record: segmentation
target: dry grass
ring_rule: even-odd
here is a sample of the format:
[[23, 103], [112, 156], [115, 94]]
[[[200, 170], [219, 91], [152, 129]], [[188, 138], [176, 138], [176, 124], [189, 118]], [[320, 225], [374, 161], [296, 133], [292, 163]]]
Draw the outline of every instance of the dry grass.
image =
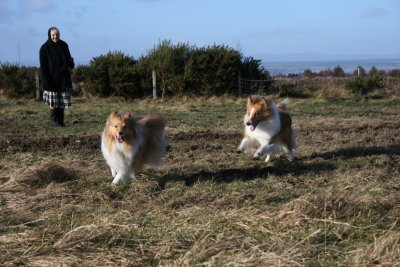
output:
[[[268, 164], [261, 161], [254, 161], [247, 155], [236, 155], [235, 150], [240, 141], [245, 99], [215, 99], [156, 101], [151, 100], [128, 102], [101, 100], [101, 104], [79, 99], [67, 116], [70, 124], [63, 130], [47, 127], [47, 117], [41, 115], [47, 109], [39, 104], [2, 106], [0, 123], [3, 134], [1, 138], [0, 229], [0, 265], [5, 266], [289, 266], [398, 266], [400, 243], [400, 201], [400, 143], [400, 103], [398, 99], [373, 100], [368, 102], [319, 100], [292, 100], [291, 108], [300, 145], [297, 160], [292, 163], [281, 157]], [[121, 107], [139, 114], [159, 113], [167, 115], [171, 148], [161, 169], [141, 171], [136, 182], [120, 186], [112, 186], [109, 171], [100, 153], [98, 136], [109, 112]], [[5, 128], [6, 119], [17, 117], [22, 112], [32, 122], [29, 129], [17, 120], [15, 124]], [[32, 130], [41, 134], [32, 136]]]

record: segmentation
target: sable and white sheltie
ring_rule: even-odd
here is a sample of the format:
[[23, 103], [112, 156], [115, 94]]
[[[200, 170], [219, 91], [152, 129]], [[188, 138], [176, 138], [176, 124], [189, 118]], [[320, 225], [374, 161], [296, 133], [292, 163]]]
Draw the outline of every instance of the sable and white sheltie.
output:
[[285, 100], [277, 104], [275, 104], [273, 96], [263, 96], [253, 95], [248, 98], [247, 107], [247, 111], [244, 117], [244, 122], [245, 126], [244, 135], [240, 145], [237, 150], [238, 152], [253, 153], [253, 159], [259, 159], [266, 154], [266, 163], [272, 159], [272, 154], [280, 152], [283, 149], [288, 155], [290, 161], [295, 157], [294, 150], [297, 146], [296, 139], [296, 135], [292, 127], [292, 121], [287, 109], [288, 99]]
[[101, 144], [101, 150], [114, 178], [112, 183], [116, 184], [136, 179], [135, 172], [139, 170], [145, 165], [159, 166], [162, 162], [162, 157], [166, 150], [168, 143], [165, 133], [166, 120], [160, 116], [134, 116], [130, 113], [122, 113], [112, 112], [108, 118], [102, 135]]

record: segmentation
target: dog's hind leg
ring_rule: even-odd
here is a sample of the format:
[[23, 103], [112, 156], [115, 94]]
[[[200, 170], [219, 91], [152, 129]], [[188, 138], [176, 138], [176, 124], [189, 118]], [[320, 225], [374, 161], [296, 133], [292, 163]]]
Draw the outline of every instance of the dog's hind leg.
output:
[[136, 180], [136, 177], [133, 171], [131, 171], [130, 176], [131, 181], [132, 180]]
[[295, 157], [295, 153], [294, 153], [293, 149], [289, 149], [287, 146], [283, 146], [282, 148], [284, 151], [285, 152], [289, 155], [288, 156], [289, 161], [293, 161], [294, 157]]

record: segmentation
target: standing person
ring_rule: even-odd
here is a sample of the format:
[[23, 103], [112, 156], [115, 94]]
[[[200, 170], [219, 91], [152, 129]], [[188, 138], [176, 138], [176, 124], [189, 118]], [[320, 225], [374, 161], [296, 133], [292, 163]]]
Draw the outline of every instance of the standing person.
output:
[[43, 95], [43, 102], [50, 106], [51, 121], [51, 125], [64, 127], [64, 109], [71, 106], [72, 83], [70, 69], [74, 69], [74, 62], [69, 50], [68, 44], [60, 39], [60, 33], [57, 27], [51, 27], [48, 31], [48, 39], [41, 47], [39, 53], [41, 76], [44, 90]]

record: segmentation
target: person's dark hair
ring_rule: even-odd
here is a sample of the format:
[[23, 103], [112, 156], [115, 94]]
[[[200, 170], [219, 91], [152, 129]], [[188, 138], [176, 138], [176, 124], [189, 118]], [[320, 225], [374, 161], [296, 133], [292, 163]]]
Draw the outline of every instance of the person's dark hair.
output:
[[59, 29], [58, 28], [53, 26], [54, 27], [49, 28], [48, 33], [48, 39], [51, 39], [51, 32], [52, 30], [56, 30], [60, 33]]

